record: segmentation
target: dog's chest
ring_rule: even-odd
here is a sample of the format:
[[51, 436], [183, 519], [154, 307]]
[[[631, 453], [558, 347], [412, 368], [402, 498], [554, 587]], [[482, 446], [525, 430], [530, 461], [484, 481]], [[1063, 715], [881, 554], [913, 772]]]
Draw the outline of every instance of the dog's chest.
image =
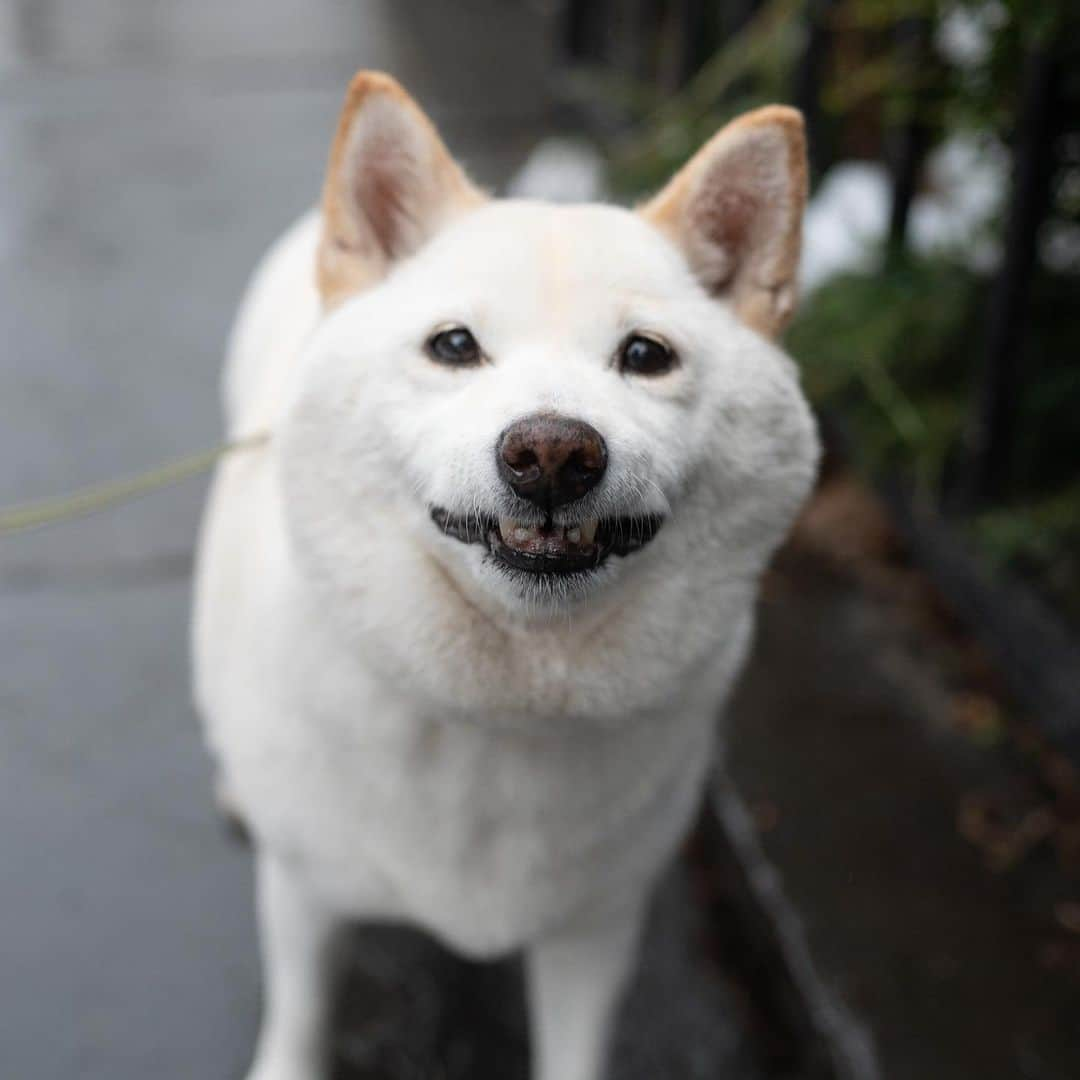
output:
[[342, 907], [355, 913], [419, 921], [466, 951], [484, 953], [508, 949], [569, 912], [648, 879], [692, 812], [708, 750], [708, 724], [644, 721], [617, 733], [576, 732], [561, 718], [561, 734], [491, 730], [491, 718], [453, 719], [424, 714], [372, 684], [350, 695], [355, 707], [340, 712], [317, 698], [265, 725], [256, 740], [247, 731], [228, 766], [264, 840], [291, 849]]

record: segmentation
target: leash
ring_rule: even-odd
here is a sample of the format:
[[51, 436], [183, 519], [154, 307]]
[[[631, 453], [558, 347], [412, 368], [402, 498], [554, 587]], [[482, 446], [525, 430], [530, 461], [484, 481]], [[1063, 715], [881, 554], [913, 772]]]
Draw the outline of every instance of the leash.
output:
[[210, 449], [185, 456], [131, 477], [81, 488], [67, 495], [47, 498], [0, 508], [0, 538], [24, 531], [82, 517], [137, 498], [207, 472], [222, 458], [237, 452], [260, 448], [269, 441], [269, 432], [260, 433], [227, 442]]

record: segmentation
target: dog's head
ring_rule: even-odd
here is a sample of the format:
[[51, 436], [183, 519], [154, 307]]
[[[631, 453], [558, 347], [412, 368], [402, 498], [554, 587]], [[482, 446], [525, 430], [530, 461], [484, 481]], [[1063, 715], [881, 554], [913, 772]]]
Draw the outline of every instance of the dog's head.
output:
[[644, 605], [661, 604], [666, 592], [707, 594], [712, 582], [751, 581], [782, 536], [811, 483], [816, 462], [816, 436], [790, 361], [769, 342], [791, 314], [805, 190], [805, 154], [799, 114], [780, 106], [759, 110], [722, 129], [654, 200], [638, 210], [491, 200], [475, 188], [448, 154], [431, 123], [392, 78], [361, 72], [350, 88], [328, 166], [317, 271], [326, 317], [308, 345], [284, 435], [289, 522], [314, 567], [340, 586], [356, 586], [362, 575], [405, 575], [434, 567], [474, 608], [513, 618], [540, 618], [639, 587]]

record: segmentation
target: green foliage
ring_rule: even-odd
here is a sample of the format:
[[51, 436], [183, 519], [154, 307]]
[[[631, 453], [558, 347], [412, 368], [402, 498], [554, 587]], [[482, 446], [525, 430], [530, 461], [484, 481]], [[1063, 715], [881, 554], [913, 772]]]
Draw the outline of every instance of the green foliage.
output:
[[[884, 132], [908, 122], [915, 113], [936, 136], [961, 130], [1007, 134], [1015, 116], [1019, 80], [1027, 50], [1040, 41], [1077, 31], [1068, 21], [1076, 12], [1073, 0], [840, 0], [823, 6], [810, 0], [765, 0], [742, 29], [720, 42], [712, 56], [684, 87], [673, 93], [610, 68], [578, 71], [571, 84], [582, 101], [602, 100], [621, 115], [631, 133], [618, 141], [611, 159], [614, 185], [630, 197], [656, 188], [728, 119], [760, 104], [790, 100], [796, 69], [803, 51], [811, 11], [818, 11], [834, 42], [832, 61], [822, 73], [817, 97], [833, 128], [842, 132], [854, 115], [873, 116]], [[958, 65], [947, 64], [933, 42], [946, 18], [963, 18], [969, 31], [985, 43]], [[917, 28], [914, 41], [901, 30]]]
[[635, 195], [658, 187], [728, 120], [758, 105], [787, 99], [791, 72], [803, 40], [803, 31], [798, 17], [804, 6], [804, 0], [767, 0], [743, 29], [722, 45], [681, 91], [667, 95], [610, 72], [581, 74], [576, 83], [581, 97], [598, 94], [620, 105], [631, 121], [633, 134], [620, 141], [613, 155], [612, 174], [614, 185], [624, 194]]
[[[800, 364], [807, 392], [817, 406], [842, 421], [856, 448], [856, 465], [869, 476], [901, 475], [914, 480], [922, 495], [934, 499], [949, 488], [950, 466], [960, 459], [983, 342], [981, 328], [988, 300], [987, 281], [949, 260], [908, 258], [885, 263], [881, 269], [846, 273], [832, 278], [807, 298], [788, 332], [786, 346]], [[995, 565], [1031, 579], [1063, 611], [1080, 620], [1080, 425], [1075, 421], [1080, 403], [1080, 319], [1075, 311], [1065, 315], [1066, 297], [1075, 294], [1075, 277], [1045, 275], [1037, 282], [1032, 300], [1034, 328], [1022, 360], [1029, 370], [1016, 399], [1017, 426], [1011, 498], [974, 516], [968, 524], [977, 547]]]
[[1045, 593], [1074, 621], [1080, 621], [1080, 483], [1076, 482], [1053, 493], [993, 508], [975, 516], [970, 523], [970, 532], [980, 551], [996, 566], [1017, 572], [1039, 583]]
[[957, 444], [964, 418], [968, 372], [967, 337], [979, 284], [970, 272], [945, 260], [893, 259], [881, 271], [845, 273], [832, 278], [808, 299], [788, 332], [787, 345], [802, 367], [808, 392], [815, 402], [843, 416], [857, 443], [864, 466], [872, 472], [901, 469], [911, 472], [925, 490], [936, 488], [950, 450]]

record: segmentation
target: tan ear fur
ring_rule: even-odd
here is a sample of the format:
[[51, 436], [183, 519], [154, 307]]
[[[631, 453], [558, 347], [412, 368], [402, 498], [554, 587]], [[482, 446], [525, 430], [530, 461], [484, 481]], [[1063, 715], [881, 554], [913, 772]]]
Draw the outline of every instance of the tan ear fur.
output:
[[323, 229], [317, 256], [317, 284], [325, 305], [329, 307], [377, 282], [396, 260], [414, 253], [443, 225], [457, 215], [483, 203], [487, 197], [472, 184], [448, 152], [433, 124], [397, 81], [382, 72], [359, 71], [350, 83], [332, 144], [322, 198]]
[[799, 111], [783, 106], [767, 106], [743, 115], [721, 129], [639, 213], [679, 247], [701, 281], [713, 295], [726, 297], [741, 320], [765, 336], [777, 336], [794, 312], [796, 279], [801, 243], [802, 220], [807, 194], [807, 172], [804, 124]]

